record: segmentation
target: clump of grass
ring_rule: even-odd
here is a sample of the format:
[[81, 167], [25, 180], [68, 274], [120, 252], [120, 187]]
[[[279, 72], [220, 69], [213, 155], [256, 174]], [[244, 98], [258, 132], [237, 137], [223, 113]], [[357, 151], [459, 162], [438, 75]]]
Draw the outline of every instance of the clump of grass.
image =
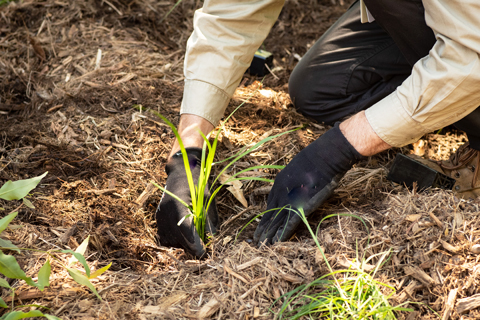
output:
[[[331, 267], [318, 241], [318, 233], [321, 224], [324, 220], [339, 215], [330, 215], [322, 219], [315, 234], [307, 221], [302, 209], [297, 210], [282, 208], [286, 210], [291, 210], [299, 214], [313, 238], [327, 266], [329, 273], [307, 284], [302, 285], [280, 297], [273, 304], [283, 299], [283, 304], [277, 312], [277, 319], [333, 319], [358, 319], [362, 320], [385, 319], [396, 319], [395, 311], [414, 311], [403, 307], [407, 302], [397, 306], [393, 306], [388, 302], [395, 292], [395, 288], [387, 284], [378, 281], [374, 279], [377, 272], [384, 263], [389, 251], [366, 258], [361, 258], [361, 267], [375, 257], [381, 256], [374, 270], [370, 273], [365, 272], [362, 267], [358, 270], [351, 269], [334, 271]], [[362, 218], [349, 214], [339, 214], [345, 216], [349, 216], [359, 219], [364, 225], [368, 229]], [[390, 294], [384, 295], [387, 290]]]
[[[243, 102], [227, 117], [215, 136], [212, 142], [199, 130], [199, 134], [203, 137], [204, 141], [202, 150], [200, 175], [196, 185], [194, 182], [186, 150], [179, 134], [177, 130], [173, 124], [161, 114], [153, 110], [148, 110], [165, 122], [172, 130], [178, 141], [181, 150], [191, 197], [191, 203], [187, 203], [168, 190], [152, 181], [154, 185], [174, 198], [190, 210], [191, 214], [184, 217], [178, 222], [178, 226], [187, 218], [192, 217], [199, 237], [205, 242], [206, 240], [206, 225], [207, 213], [214, 199], [223, 186], [234, 181], [253, 180], [272, 183], [274, 180], [260, 177], [239, 177], [239, 175], [249, 171], [267, 169], [283, 169], [285, 166], [277, 165], [271, 165], [253, 166], [238, 172], [234, 174], [217, 187], [216, 183], [221, 175], [239, 160], [251, 152], [257, 149], [264, 144], [276, 138], [300, 129], [301, 127], [272, 136], [263, 139], [252, 146], [243, 148], [234, 155], [226, 159], [216, 162], [214, 160], [217, 148], [219, 135], [224, 129], [224, 125], [230, 118], [245, 102]], [[205, 191], [211, 174], [212, 166], [227, 163], [221, 170], [213, 182], [209, 190], [210, 195], [209, 199], [205, 199]], [[138, 109], [142, 110], [142, 106], [134, 106]]]

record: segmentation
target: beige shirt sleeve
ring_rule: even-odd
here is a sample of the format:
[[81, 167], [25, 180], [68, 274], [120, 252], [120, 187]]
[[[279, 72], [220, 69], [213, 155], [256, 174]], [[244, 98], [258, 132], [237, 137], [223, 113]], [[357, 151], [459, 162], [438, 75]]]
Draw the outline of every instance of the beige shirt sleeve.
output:
[[367, 118], [373, 129], [383, 141], [391, 145], [399, 147], [416, 141], [424, 134], [451, 124], [463, 118], [477, 108], [480, 104], [480, 2], [476, 0], [423, 0], [427, 23], [435, 33], [437, 41], [428, 55], [416, 63], [411, 74], [396, 91], [368, 109], [366, 113]]
[[194, 30], [188, 41], [184, 67], [185, 83], [184, 93], [181, 108], [181, 114], [193, 114], [203, 117], [214, 125], [218, 124], [219, 120], [223, 115], [230, 99], [250, 64], [255, 52], [263, 42], [277, 19], [285, 0], [206, 0], [203, 7], [195, 12], [194, 19]]

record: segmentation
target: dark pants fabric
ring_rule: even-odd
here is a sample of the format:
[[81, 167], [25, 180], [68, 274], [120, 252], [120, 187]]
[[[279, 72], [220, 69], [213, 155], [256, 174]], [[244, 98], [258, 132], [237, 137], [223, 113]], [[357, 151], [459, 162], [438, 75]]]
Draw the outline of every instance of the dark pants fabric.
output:
[[[360, 7], [358, 1], [324, 34], [304, 56], [293, 71], [289, 81], [289, 91], [293, 102], [298, 111], [306, 116], [328, 124], [332, 124], [369, 107], [394, 91], [411, 73], [412, 67], [418, 60], [427, 55], [435, 42], [433, 31], [425, 24], [424, 10], [421, 0], [365, 0], [366, 5], [376, 20], [371, 23], [361, 24], [360, 19]], [[466, 132], [471, 146], [480, 151], [480, 107], [456, 124], [457, 128]]]

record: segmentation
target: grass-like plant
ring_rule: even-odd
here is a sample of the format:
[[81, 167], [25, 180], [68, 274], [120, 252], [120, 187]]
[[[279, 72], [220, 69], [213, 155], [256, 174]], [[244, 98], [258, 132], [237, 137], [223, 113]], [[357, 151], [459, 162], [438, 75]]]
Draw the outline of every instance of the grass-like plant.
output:
[[[388, 302], [395, 292], [395, 288], [387, 284], [374, 280], [375, 276], [380, 267], [385, 263], [385, 259], [389, 252], [381, 253], [371, 256], [367, 259], [361, 258], [360, 270], [351, 269], [334, 271], [331, 267], [318, 241], [318, 234], [321, 223], [328, 218], [340, 215], [353, 217], [359, 219], [364, 225], [368, 229], [362, 218], [349, 214], [337, 214], [324, 217], [320, 222], [315, 234], [309, 225], [302, 209], [295, 210], [286, 208], [282, 210], [292, 210], [301, 217], [320, 251], [328, 269], [329, 273], [307, 284], [302, 285], [280, 297], [274, 303], [283, 300], [282, 306], [276, 312], [279, 319], [336, 319], [368, 320], [379, 319], [396, 319], [395, 312], [402, 311], [414, 311], [410, 309], [401, 307], [409, 303], [409, 301], [397, 306], [393, 306]], [[364, 272], [363, 267], [373, 258], [381, 256], [374, 270], [370, 273]], [[383, 291], [391, 291], [386, 296]]]
[[[191, 213], [178, 222], [178, 226], [187, 218], [192, 217], [198, 234], [204, 242], [206, 238], [205, 228], [208, 209], [212, 204], [214, 199], [223, 186], [234, 181], [253, 180], [267, 182], [271, 183], [274, 180], [260, 177], [240, 177], [240, 175], [246, 172], [261, 169], [283, 169], [285, 166], [277, 165], [270, 165], [254, 166], [240, 171], [234, 174], [221, 184], [217, 186], [216, 183], [221, 175], [239, 160], [265, 143], [283, 135], [290, 133], [301, 128], [301, 127], [290, 130], [265, 138], [251, 146], [244, 147], [234, 155], [223, 160], [216, 162], [214, 160], [217, 149], [219, 135], [224, 129], [225, 124], [230, 118], [245, 102], [243, 102], [227, 117], [216, 134], [212, 142], [199, 130], [199, 134], [203, 137], [204, 141], [202, 150], [200, 176], [196, 184], [194, 182], [187, 155], [184, 145], [178, 132], [174, 125], [161, 114], [153, 110], [148, 110], [164, 121], [172, 130], [178, 141], [181, 150], [188, 183], [191, 197], [191, 203], [187, 203], [165, 188], [152, 181], [155, 186], [170, 195], [189, 209]], [[205, 199], [205, 192], [211, 173], [212, 166], [227, 163], [221, 170], [211, 185], [209, 190], [211, 194], [209, 200]], [[142, 111], [143, 107], [137, 105], [136, 108]]]

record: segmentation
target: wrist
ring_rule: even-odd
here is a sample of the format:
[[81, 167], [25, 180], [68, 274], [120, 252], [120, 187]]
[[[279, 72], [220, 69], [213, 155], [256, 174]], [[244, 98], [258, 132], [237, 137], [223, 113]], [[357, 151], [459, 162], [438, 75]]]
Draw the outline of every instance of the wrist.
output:
[[[202, 148], [204, 141], [202, 135], [199, 133], [202, 132], [205, 136], [214, 129], [214, 126], [207, 120], [201, 117], [195, 115], [187, 114], [182, 114], [180, 118], [180, 122], [178, 128], [178, 132], [185, 148]], [[168, 157], [169, 159], [176, 153], [180, 150], [180, 146], [177, 139], [175, 140], [170, 153]]]
[[392, 147], [382, 140], [375, 132], [369, 123], [363, 110], [352, 117], [344, 121], [340, 125], [340, 129], [343, 135], [356, 151], [363, 156], [371, 156], [385, 150], [386, 150]]

